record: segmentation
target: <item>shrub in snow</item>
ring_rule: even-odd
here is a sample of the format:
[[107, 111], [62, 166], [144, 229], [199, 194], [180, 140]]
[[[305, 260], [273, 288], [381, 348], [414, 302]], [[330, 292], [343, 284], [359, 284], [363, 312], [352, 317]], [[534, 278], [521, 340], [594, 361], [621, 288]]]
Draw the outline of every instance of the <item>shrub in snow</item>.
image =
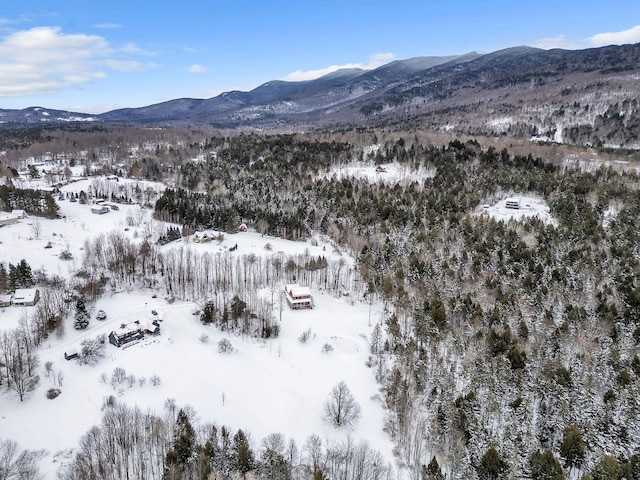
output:
[[117, 404], [116, 399], [113, 395], [109, 395], [103, 399], [102, 410], [113, 407]]
[[51, 388], [47, 391], [46, 396], [49, 399], [54, 399], [61, 394], [61, 390], [57, 388]]
[[96, 317], [97, 320], [105, 320], [107, 317], [106, 312], [102, 309], [97, 312]]
[[205, 333], [203, 333], [199, 338], [200, 341], [205, 344], [208, 343], [209, 338], [207, 334]]
[[311, 329], [309, 329], [304, 332], [298, 337], [299, 342], [303, 344], [306, 344], [309, 339], [311, 335]]
[[328, 343], [325, 343], [322, 347], [321, 351], [324, 353], [328, 353], [334, 350], [333, 346]]
[[59, 254], [59, 258], [63, 260], [70, 260], [74, 257], [73, 256], [69, 250], [64, 250]]
[[151, 382], [153, 386], [158, 386], [161, 384], [161, 380], [159, 376], [157, 375], [153, 375], [150, 379]]
[[333, 388], [328, 399], [325, 403], [325, 412], [324, 419], [336, 428], [350, 428], [356, 423], [360, 415], [360, 407], [354, 398], [345, 382], [341, 381]]
[[221, 353], [230, 353], [234, 351], [234, 348], [231, 343], [228, 339], [223, 339], [218, 342], [218, 352]]

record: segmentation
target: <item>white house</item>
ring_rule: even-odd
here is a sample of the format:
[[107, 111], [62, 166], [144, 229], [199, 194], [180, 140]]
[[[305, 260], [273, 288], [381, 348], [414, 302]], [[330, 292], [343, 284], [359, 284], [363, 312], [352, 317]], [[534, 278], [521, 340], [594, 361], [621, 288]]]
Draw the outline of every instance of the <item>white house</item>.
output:
[[26, 288], [22, 289], [16, 289], [11, 302], [15, 305], [33, 306], [38, 302], [39, 298], [39, 290], [36, 288]]
[[287, 284], [285, 287], [285, 296], [288, 304], [291, 309], [309, 309], [313, 308], [313, 302], [310, 290], [308, 287], [303, 287], [297, 284]]

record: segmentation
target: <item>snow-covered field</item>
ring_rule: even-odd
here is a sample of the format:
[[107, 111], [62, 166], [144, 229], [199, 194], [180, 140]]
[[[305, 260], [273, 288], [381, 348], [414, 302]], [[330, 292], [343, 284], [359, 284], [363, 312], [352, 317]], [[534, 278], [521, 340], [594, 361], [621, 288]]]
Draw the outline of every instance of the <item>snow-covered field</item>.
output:
[[[49, 453], [41, 463], [47, 479], [51, 479], [84, 432], [100, 421], [102, 401], [106, 396], [114, 395], [124, 402], [161, 412], [166, 399], [174, 398], [178, 406], [192, 405], [203, 421], [245, 429], [257, 443], [268, 434], [279, 432], [301, 444], [314, 432], [324, 440], [351, 438], [367, 441], [393, 464], [391, 441], [383, 431], [384, 414], [373, 372], [365, 363], [369, 356], [369, 337], [374, 323], [380, 320], [381, 311], [374, 303], [372, 314], [368, 304], [312, 290], [316, 308], [305, 311], [279, 310], [279, 302], [275, 302], [274, 315], [282, 320], [280, 337], [266, 341], [226, 334], [201, 324], [193, 313], [199, 306], [188, 302], [167, 303], [161, 290], [109, 292], [95, 303], [89, 328], [82, 331], [74, 331], [71, 318], [67, 319], [65, 334], [59, 339], [54, 333], [39, 350], [41, 384], [21, 403], [12, 392], [0, 387], [0, 438], [16, 440], [21, 448], [46, 449]], [[116, 230], [132, 238], [142, 238], [145, 232], [158, 226], [150, 220], [150, 211], [127, 205], [103, 215], [92, 214], [89, 205], [59, 201], [64, 220], [28, 219], [0, 228], [0, 261], [15, 263], [24, 258], [32, 267], [67, 278], [80, 264], [84, 242], [98, 234]], [[109, 333], [122, 324], [146, 317], [151, 318], [154, 309], [163, 320], [160, 335], [123, 350], [107, 344], [107, 355], [94, 367], [65, 360], [64, 353], [78, 347], [83, 339]], [[189, 244], [187, 248], [217, 250], [237, 244], [239, 248], [230, 254], [277, 252], [338, 256], [328, 243], [295, 242], [263, 237], [254, 232], [225, 235], [223, 243]], [[344, 380], [362, 409], [361, 418], [352, 431], [338, 431], [323, 421], [323, 405], [334, 385]], [[7, 307], [0, 310], [0, 330], [14, 328], [32, 307]], [[103, 373], [108, 379], [117, 366], [139, 379], [130, 387], [127, 383], [114, 388], [100, 379]], [[51, 361], [56, 377], [60, 371], [63, 377], [60, 396], [51, 401], [44, 394], [54, 385], [53, 376], [47, 377], [42, 366]], [[229, 339], [236, 351], [230, 353], [218, 353], [218, 340]], [[65, 261], [58, 257], [63, 250], [70, 250], [74, 259]], [[95, 320], [95, 311], [105, 309], [107, 320]], [[297, 339], [307, 330], [312, 331], [309, 340], [303, 344]], [[78, 182], [64, 188], [76, 191], [87, 186]], [[149, 379], [156, 374], [162, 383], [155, 387]], [[138, 226], [128, 226], [131, 217], [141, 220]], [[332, 345], [333, 351], [323, 353], [324, 344]], [[184, 242], [178, 241], [165, 248], [175, 248]]]

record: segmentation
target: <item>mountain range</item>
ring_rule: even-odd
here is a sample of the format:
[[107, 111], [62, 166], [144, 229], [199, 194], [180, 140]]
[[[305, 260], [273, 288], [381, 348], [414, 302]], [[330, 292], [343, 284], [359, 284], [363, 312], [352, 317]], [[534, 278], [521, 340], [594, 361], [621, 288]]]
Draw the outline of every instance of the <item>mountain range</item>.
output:
[[442, 57], [421, 57], [394, 61], [373, 70], [347, 69], [337, 71], [314, 80], [298, 82], [270, 81], [248, 92], [230, 91], [208, 99], [182, 98], [140, 108], [126, 108], [95, 115], [33, 107], [21, 110], [0, 110], [0, 120], [4, 126], [82, 121], [170, 126], [203, 125], [216, 128], [253, 129], [272, 131], [304, 131], [320, 128], [378, 128], [443, 130], [461, 134], [522, 137], [541, 141], [613, 147], [640, 148], [640, 122], [637, 100], [640, 96], [640, 44], [577, 50], [544, 50], [525, 46], [509, 48], [486, 54], [472, 52], [462, 55]]

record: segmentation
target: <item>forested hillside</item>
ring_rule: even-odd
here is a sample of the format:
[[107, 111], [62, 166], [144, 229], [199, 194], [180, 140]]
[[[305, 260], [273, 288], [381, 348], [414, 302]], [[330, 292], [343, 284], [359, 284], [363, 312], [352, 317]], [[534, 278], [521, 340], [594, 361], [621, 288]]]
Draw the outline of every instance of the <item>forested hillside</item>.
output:
[[[636, 469], [639, 427], [637, 408], [639, 361], [638, 233], [637, 220], [640, 209], [637, 173], [603, 168], [588, 172], [560, 167], [539, 159], [455, 141], [441, 148], [401, 139], [381, 146], [376, 162], [400, 162], [417, 171], [422, 166], [435, 173], [432, 177], [403, 184], [382, 181], [371, 184], [355, 177], [339, 179], [318, 174], [322, 170], [360, 154], [355, 145], [315, 144], [292, 137], [242, 137], [211, 144], [216, 157], [183, 171], [183, 186], [199, 190], [199, 194], [168, 190], [156, 205], [156, 216], [198, 228], [209, 226], [224, 228], [223, 220], [235, 214], [266, 232], [297, 238], [314, 231], [325, 233], [357, 256], [361, 278], [389, 307], [380, 329], [383, 333], [372, 346], [372, 362], [377, 371], [388, 410], [387, 430], [395, 439], [400, 462], [429, 477], [427, 466], [433, 457], [451, 478], [494, 478], [496, 467], [506, 476], [523, 477], [539, 469], [594, 472], [594, 478], [615, 478], [597, 473], [604, 468]], [[515, 194], [544, 198], [558, 224], [548, 226], [536, 217], [507, 223], [483, 215], [481, 206]]]
[[[168, 297], [210, 302], [200, 320], [237, 332], [271, 339], [278, 334], [270, 302], [261, 301], [257, 292], [293, 278], [335, 293], [347, 289], [359, 300], [378, 302], [384, 307], [371, 336], [369, 366], [375, 372], [386, 413], [385, 432], [393, 438], [399, 470], [416, 479], [573, 478], [640, 479], [640, 296], [638, 289], [640, 270], [640, 179], [635, 163], [590, 164], [589, 168], [573, 168], [544, 156], [520, 155], [471, 140], [437, 144], [399, 133], [379, 139], [375, 133], [359, 132], [348, 140], [346, 135], [238, 135], [229, 137], [194, 133], [170, 145], [158, 140], [117, 146], [127, 159], [116, 165], [112, 155], [83, 156], [77, 160], [100, 171], [116, 170], [125, 176], [163, 181], [168, 187], [155, 202], [154, 217], [159, 222], [172, 222], [160, 235], [137, 244], [115, 233], [85, 244], [80, 277], [84, 294], [100, 295], [101, 289], [142, 286], [163, 289]], [[216, 259], [166, 245], [199, 229], [235, 232], [242, 221], [262, 234], [297, 240], [323, 235], [337, 252], [355, 257], [355, 267], [319, 256], [243, 256], [234, 261]], [[242, 439], [211, 428], [212, 439], [197, 444], [186, 417], [163, 434], [165, 445], [183, 436], [206, 467], [192, 463], [186, 468], [176, 441], [161, 457], [176, 468], [169, 478], [188, 478], [196, 470], [226, 464], [221, 450], [243, 447]], [[535, 216], [504, 219], [491, 215], [489, 207], [508, 197], [536, 199], [548, 205], [551, 222]], [[283, 455], [281, 477], [256, 468], [259, 478], [323, 478], [322, 468], [299, 469]], [[373, 172], [378, 164], [409, 172], [400, 180], [384, 170], [372, 176], [343, 174], [351, 166]], [[76, 461], [92, 462], [90, 445], [101, 433], [92, 429]], [[337, 476], [341, 470], [317, 447], [318, 453]], [[359, 478], [354, 470], [345, 471], [343, 478]]]

